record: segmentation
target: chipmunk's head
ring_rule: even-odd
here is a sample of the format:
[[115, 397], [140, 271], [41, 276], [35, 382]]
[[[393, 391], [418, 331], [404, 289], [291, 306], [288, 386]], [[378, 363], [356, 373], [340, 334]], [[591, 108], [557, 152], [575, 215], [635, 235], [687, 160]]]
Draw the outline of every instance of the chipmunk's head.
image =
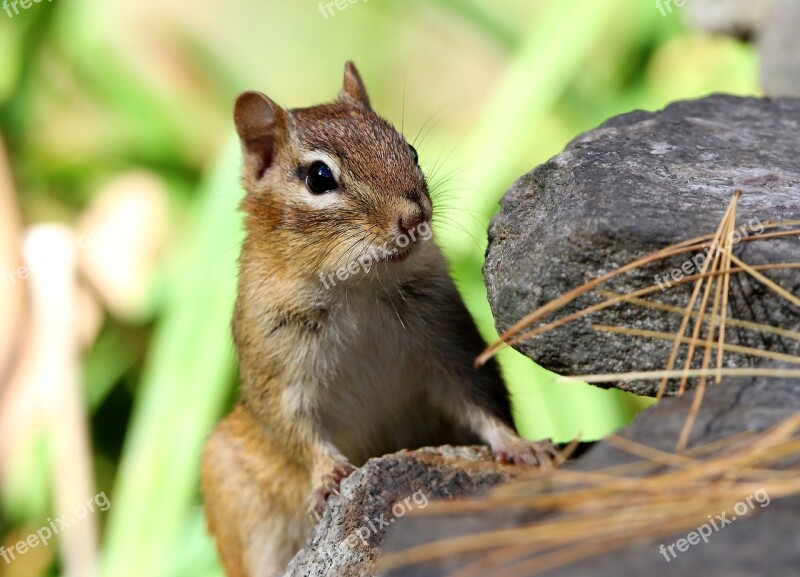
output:
[[343, 87], [336, 102], [302, 109], [285, 110], [260, 92], [247, 92], [239, 96], [235, 106], [234, 119], [244, 152], [244, 183], [247, 193], [243, 206], [249, 216], [248, 226], [252, 232], [275, 231], [285, 246], [277, 247], [301, 262], [309, 272], [332, 272], [366, 260], [364, 255], [387, 264], [403, 260], [414, 252], [416, 245], [430, 238], [432, 207], [424, 175], [419, 167], [417, 153], [399, 132], [372, 110], [366, 89], [354, 65], [349, 61], [345, 68]]

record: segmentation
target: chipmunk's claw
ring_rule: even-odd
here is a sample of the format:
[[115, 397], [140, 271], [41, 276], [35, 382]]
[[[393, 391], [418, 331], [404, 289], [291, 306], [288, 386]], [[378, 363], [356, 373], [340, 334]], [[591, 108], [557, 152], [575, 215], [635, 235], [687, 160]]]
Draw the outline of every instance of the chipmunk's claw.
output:
[[532, 441], [528, 441], [520, 438], [518, 441], [508, 446], [494, 452], [496, 462], [504, 464], [513, 464], [530, 467], [551, 468], [555, 465], [561, 464], [562, 460], [560, 453], [557, 447], [550, 440]]
[[331, 495], [339, 496], [340, 492], [340, 486], [341, 482], [352, 474], [357, 469], [348, 462], [335, 463], [332, 472], [323, 475], [321, 482], [317, 489], [312, 493], [309, 513], [316, 523], [320, 521], [324, 512], [327, 501]]

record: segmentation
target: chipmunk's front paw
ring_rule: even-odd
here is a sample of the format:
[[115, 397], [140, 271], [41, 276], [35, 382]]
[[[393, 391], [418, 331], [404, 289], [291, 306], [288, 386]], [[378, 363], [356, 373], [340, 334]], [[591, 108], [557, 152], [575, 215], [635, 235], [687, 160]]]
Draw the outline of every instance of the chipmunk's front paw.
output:
[[524, 466], [546, 468], [550, 468], [563, 462], [558, 449], [550, 440], [530, 441], [521, 438], [517, 438], [498, 449], [493, 450], [495, 458], [498, 463], [511, 464], [511, 463]]
[[312, 494], [309, 510], [309, 513], [317, 522], [322, 518], [328, 498], [332, 495], [338, 495], [341, 482], [352, 474], [357, 469], [347, 461], [335, 462], [331, 471], [323, 475], [320, 484]]

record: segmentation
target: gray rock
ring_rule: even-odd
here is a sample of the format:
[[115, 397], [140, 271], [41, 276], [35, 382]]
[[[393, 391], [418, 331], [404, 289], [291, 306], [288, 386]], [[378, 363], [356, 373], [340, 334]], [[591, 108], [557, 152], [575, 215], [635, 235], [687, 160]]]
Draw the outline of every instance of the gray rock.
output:
[[797, 40], [797, 32], [800, 28], [800, 3], [794, 0], [689, 0], [685, 7], [685, 12], [691, 25], [716, 34], [724, 33], [741, 38], [751, 38], [757, 43], [761, 68], [760, 75], [763, 91], [770, 96], [800, 96], [800, 44]]
[[795, 0], [777, 0], [776, 4], [770, 14], [770, 19], [768, 25], [764, 27], [758, 39], [759, 53], [761, 64], [761, 84], [766, 94], [773, 96], [800, 96], [800, 42], [798, 42], [798, 32], [800, 28], [800, 4]]
[[[577, 562], [539, 575], [550, 577], [612, 577], [643, 574], [653, 577], [696, 575], [727, 577], [766, 575], [773, 577], [796, 577], [800, 561], [800, 496], [771, 498], [768, 505], [712, 534], [707, 545], [701, 542], [668, 562], [659, 551], [660, 544], [670, 545], [688, 532], [636, 544], [628, 548]], [[745, 381], [729, 381], [708, 391], [694, 429], [692, 447], [704, 444], [744, 431], [760, 431], [800, 412], [800, 380], [749, 379]], [[489, 513], [461, 513], [428, 518], [410, 516], [393, 528], [385, 547], [385, 551], [401, 551], [416, 545], [431, 543], [461, 535], [513, 528], [543, 520], [553, 520], [553, 516], [513, 507]], [[622, 431], [621, 436], [667, 451], [672, 451], [692, 401], [693, 392], [683, 397], [665, 399], [655, 407], [642, 413], [634, 424]], [[405, 567], [386, 573], [384, 577], [444, 577], [476, 559], [476, 555], [458, 555], [437, 562]], [[635, 457], [602, 441], [571, 466], [577, 469], [592, 470], [637, 461]], [[502, 559], [486, 565], [484, 574], [491, 575], [493, 570], [503, 568]], [[708, 515], [723, 513], [709, 504]], [[517, 577], [526, 577], [527, 573], [519, 572]], [[698, 525], [706, 521], [704, 517], [698, 520]]]
[[769, 20], [771, 11], [776, 0], [686, 0], [685, 9], [689, 23], [698, 28], [712, 32], [728, 34], [740, 37], [746, 37], [757, 36]]
[[377, 554], [389, 527], [409, 512], [423, 509], [432, 501], [448, 500], [478, 494], [502, 482], [514, 479], [519, 472], [515, 467], [495, 464], [488, 447], [446, 447], [426, 448], [413, 451], [404, 451], [371, 460], [342, 483], [340, 495], [330, 499], [322, 520], [318, 523], [306, 545], [293, 559], [283, 577], [368, 577], [374, 575]]
[[[497, 326], [501, 332], [533, 310], [589, 280], [668, 245], [714, 232], [736, 188], [744, 191], [739, 205], [738, 224], [747, 237], [769, 220], [800, 220], [800, 99], [754, 99], [717, 95], [699, 100], [678, 102], [657, 113], [637, 112], [617, 117], [574, 140], [563, 153], [519, 179], [503, 197], [501, 210], [493, 221], [484, 273]], [[564, 375], [664, 369], [673, 343], [592, 331], [592, 322], [677, 334], [681, 316], [628, 305], [620, 305], [522, 343], [518, 348], [541, 365]], [[796, 330], [800, 327], [800, 311], [753, 279], [737, 274], [731, 284], [731, 316]], [[800, 239], [793, 237], [780, 240], [739, 243], [734, 253], [750, 264], [800, 262]], [[624, 293], [655, 284], [655, 279], [678, 269], [694, 255], [690, 253], [629, 273], [605, 286]], [[729, 327], [727, 342], [800, 355], [800, 342]], [[685, 308], [692, 288], [675, 286], [649, 298]], [[794, 294], [800, 293], [800, 272], [796, 270], [770, 271], [767, 275]], [[620, 388], [644, 395], [655, 395], [657, 382], [615, 383]], [[559, 311], [557, 317], [602, 300], [594, 293]], [[755, 360], [728, 355], [727, 366], [750, 366]]]

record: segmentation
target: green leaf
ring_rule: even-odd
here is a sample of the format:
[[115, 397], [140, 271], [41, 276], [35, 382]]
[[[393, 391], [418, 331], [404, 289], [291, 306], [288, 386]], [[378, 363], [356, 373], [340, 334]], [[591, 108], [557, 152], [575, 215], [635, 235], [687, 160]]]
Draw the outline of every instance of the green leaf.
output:
[[103, 563], [104, 574], [110, 577], [165, 576], [177, 551], [182, 547], [183, 533], [197, 490], [202, 445], [227, 399], [234, 368], [234, 355], [228, 328], [236, 289], [236, 260], [241, 239], [240, 217], [238, 211], [238, 146], [230, 143], [200, 193], [193, 220], [194, 225], [186, 236], [187, 242], [175, 251], [174, 265], [175, 278], [167, 288], [165, 315], [156, 329], [137, 399], [110, 508]]

